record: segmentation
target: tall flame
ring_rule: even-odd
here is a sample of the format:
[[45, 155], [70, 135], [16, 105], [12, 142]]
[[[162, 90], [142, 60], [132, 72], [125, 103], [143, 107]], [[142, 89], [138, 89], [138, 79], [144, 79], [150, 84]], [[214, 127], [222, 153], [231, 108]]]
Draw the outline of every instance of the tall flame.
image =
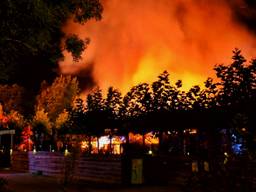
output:
[[76, 74], [93, 62], [93, 77], [103, 90], [109, 86], [114, 86], [119, 88], [123, 91], [127, 91], [131, 86], [141, 82], [153, 82], [162, 71], [167, 70], [170, 74], [172, 80], [182, 79], [185, 90], [196, 84], [202, 85], [206, 78], [214, 74], [213, 68], [214, 64], [229, 63], [232, 51], [236, 47], [241, 49], [247, 58], [254, 56], [256, 49], [256, 38], [249, 30], [235, 19], [233, 10], [228, 0], [224, 1], [215, 0], [211, 1], [195, 0], [121, 0], [106, 0], [103, 2], [104, 10], [103, 18], [100, 22], [90, 21], [83, 26], [80, 26], [70, 21], [64, 29], [66, 33], [76, 33], [82, 38], [89, 37], [91, 42], [88, 48], [83, 55], [83, 60], [75, 64], [72, 60], [71, 55], [65, 52], [66, 59], [60, 63], [62, 73]]

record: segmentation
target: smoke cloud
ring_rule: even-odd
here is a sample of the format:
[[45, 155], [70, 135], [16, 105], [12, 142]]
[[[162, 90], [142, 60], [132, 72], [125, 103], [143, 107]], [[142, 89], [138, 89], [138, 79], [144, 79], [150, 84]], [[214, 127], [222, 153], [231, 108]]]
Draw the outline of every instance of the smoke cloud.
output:
[[97, 83], [95, 81], [93, 74], [93, 67], [94, 67], [93, 63], [89, 64], [87, 62], [86, 67], [84, 67], [77, 72], [75, 73], [78, 79], [79, 83], [79, 87], [83, 90], [89, 90], [93, 88], [93, 87], [97, 85]]
[[[210, 76], [214, 77], [214, 73], [213, 68], [215, 64], [226, 63], [231, 63], [232, 49], [237, 48], [241, 49], [247, 58], [252, 58], [256, 52], [256, 41], [255, 34], [250, 28], [250, 22], [245, 25], [241, 20], [243, 15], [239, 10], [244, 11], [242, 0], [238, 0], [233, 3], [228, 0], [224, 1], [214, 0], [210, 1], [202, 0], [121, 0], [107, 0], [103, 1], [104, 8], [103, 18], [100, 22], [90, 21], [83, 26], [80, 26], [72, 22], [68, 23], [63, 30], [67, 33], [76, 33], [82, 38], [90, 37], [91, 41], [80, 62], [76, 63], [72, 61], [71, 55], [65, 53], [65, 60], [59, 63], [62, 73], [69, 74], [78, 74], [85, 69], [92, 63], [94, 63], [90, 76], [101, 88], [105, 89], [111, 85], [120, 89], [124, 92], [134, 85], [141, 82], [153, 82], [161, 72], [167, 69], [173, 82], [181, 78], [185, 89], [197, 84], [202, 85], [206, 78]], [[241, 13], [240, 17], [237, 13]]]

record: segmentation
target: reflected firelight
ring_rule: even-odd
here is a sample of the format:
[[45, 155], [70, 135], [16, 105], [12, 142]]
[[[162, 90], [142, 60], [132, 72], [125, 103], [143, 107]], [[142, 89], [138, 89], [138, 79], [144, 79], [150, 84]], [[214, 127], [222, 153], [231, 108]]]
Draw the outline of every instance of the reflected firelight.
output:
[[[127, 142], [125, 137], [123, 136], [114, 136], [110, 137], [109, 135], [105, 135], [98, 138], [96, 137], [91, 137], [91, 154], [100, 154], [98, 153], [104, 154], [108, 153], [115, 154], [122, 154], [123, 152], [123, 146], [121, 146]], [[146, 146], [157, 145], [159, 144], [159, 138], [152, 132], [150, 132], [144, 135], [144, 142]], [[143, 144], [143, 136], [139, 134], [137, 134], [129, 133], [129, 142], [132, 143]], [[89, 150], [89, 140], [84, 140], [80, 142], [81, 148], [81, 150], [85, 152]]]

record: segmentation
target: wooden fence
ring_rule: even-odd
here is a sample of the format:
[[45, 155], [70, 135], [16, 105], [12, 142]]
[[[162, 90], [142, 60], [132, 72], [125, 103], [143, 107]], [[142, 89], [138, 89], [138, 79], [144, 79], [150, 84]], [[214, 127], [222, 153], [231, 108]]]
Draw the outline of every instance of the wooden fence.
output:
[[29, 172], [35, 174], [40, 174], [48, 176], [52, 176], [61, 177], [63, 174], [65, 166], [65, 158], [62, 153], [54, 152], [38, 152], [36, 153], [30, 152], [28, 153], [29, 161]]
[[96, 182], [115, 183], [122, 183], [122, 162], [120, 157], [93, 157], [87, 156], [89, 157], [81, 157], [77, 160], [75, 164], [76, 164], [74, 173], [74, 177], [79, 180], [84, 180]]
[[20, 172], [28, 172], [29, 170], [29, 164], [28, 153], [26, 152], [14, 151], [11, 156], [11, 165], [13, 170]]
[[65, 157], [62, 153], [54, 152], [39, 152], [35, 153], [31, 152], [27, 153], [23, 152], [14, 152], [12, 156], [12, 169], [19, 171], [27, 171], [33, 174], [40, 174], [48, 176], [53, 176], [61, 179], [62, 178], [69, 177], [70, 179], [81, 180], [90, 182], [105, 183], [115, 183], [120, 184], [123, 182], [122, 175], [122, 162], [121, 157], [111, 156], [77, 156], [77, 157], [70, 155]]

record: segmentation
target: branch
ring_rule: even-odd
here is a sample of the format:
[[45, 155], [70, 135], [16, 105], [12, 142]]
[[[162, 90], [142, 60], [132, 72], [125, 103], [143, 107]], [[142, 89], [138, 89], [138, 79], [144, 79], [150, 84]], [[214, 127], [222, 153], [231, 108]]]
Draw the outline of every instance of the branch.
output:
[[38, 50], [30, 45], [20, 40], [8, 38], [4, 38], [6, 39], [3, 39], [3, 41], [14, 43], [21, 45], [26, 48], [31, 50], [33, 52], [37, 52]]

